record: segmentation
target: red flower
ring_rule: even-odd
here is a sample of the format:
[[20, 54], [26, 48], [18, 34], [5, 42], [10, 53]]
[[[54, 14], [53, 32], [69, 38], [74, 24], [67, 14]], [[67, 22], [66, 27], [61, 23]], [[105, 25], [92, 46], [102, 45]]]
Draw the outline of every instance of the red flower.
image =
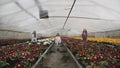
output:
[[30, 56], [27, 60], [31, 61], [32, 62], [36, 59], [32, 56]]

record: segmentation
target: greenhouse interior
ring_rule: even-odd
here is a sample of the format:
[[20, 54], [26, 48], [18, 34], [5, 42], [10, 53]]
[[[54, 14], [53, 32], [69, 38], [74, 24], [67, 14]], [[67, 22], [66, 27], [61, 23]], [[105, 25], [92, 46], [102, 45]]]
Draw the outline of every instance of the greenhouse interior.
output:
[[120, 0], [0, 0], [0, 68], [120, 68]]

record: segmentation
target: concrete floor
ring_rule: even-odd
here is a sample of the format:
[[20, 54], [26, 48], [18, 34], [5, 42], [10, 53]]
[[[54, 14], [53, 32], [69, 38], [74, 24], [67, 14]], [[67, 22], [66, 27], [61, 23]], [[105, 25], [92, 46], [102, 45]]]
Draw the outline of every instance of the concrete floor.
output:
[[44, 64], [44, 68], [77, 68], [74, 62], [69, 54], [66, 50], [64, 46], [60, 47], [59, 46], [59, 50], [58, 52], [56, 46], [53, 46], [50, 51], [51, 52], [47, 54], [44, 60], [45, 61]]

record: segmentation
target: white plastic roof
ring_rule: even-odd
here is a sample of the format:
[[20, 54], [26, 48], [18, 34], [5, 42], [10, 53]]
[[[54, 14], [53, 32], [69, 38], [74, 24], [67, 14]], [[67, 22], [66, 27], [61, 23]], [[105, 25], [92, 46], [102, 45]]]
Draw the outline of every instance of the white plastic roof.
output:
[[[49, 18], [47, 19], [40, 19], [39, 16], [39, 9], [36, 3], [35, 4], [35, 0], [0, 0], [0, 29], [5, 29], [14, 30], [18, 31], [31, 32], [35, 30], [38, 32], [36, 33], [49, 34], [53, 34], [58, 32], [62, 32], [64, 34], [74, 35], [81, 34], [83, 28], [85, 28], [89, 31], [87, 32], [93, 32], [106, 31], [120, 29], [120, 0], [76, 0], [76, 2], [73, 8], [69, 18], [65, 26], [64, 30], [62, 29], [69, 12], [74, 0], [39, 0], [40, 6], [41, 4], [42, 9], [47, 10], [48, 10], [49, 16]], [[17, 4], [16, 3], [16, 2], [20, 4], [19, 5]]]

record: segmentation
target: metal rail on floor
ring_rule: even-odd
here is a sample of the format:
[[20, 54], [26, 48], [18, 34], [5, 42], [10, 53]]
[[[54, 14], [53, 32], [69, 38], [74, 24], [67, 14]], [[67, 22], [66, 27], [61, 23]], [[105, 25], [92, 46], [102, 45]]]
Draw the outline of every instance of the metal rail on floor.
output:
[[75, 62], [78, 68], [83, 68], [79, 63], [75, 57], [72, 53], [67, 47], [65, 44], [66, 43], [62, 43], [63, 46], [64, 44], [64, 46], [67, 50]]
[[39, 63], [43, 58], [53, 45], [55, 43], [53, 42], [45, 51], [42, 55], [37, 61], [32, 68], [37, 68], [37, 66]]

